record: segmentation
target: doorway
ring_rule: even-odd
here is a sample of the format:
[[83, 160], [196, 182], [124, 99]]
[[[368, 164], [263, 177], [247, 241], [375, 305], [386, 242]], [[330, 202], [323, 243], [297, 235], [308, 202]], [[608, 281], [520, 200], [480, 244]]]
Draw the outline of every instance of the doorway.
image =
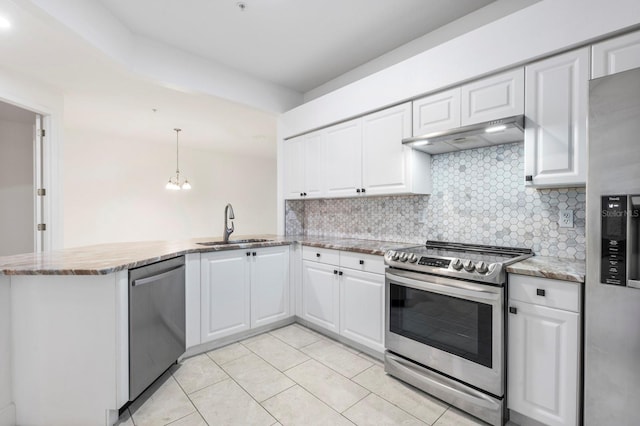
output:
[[42, 140], [44, 133], [42, 115], [0, 101], [0, 256], [26, 253], [43, 250], [43, 242], [44, 226], [37, 227], [43, 222], [44, 194], [41, 190], [43, 157]]

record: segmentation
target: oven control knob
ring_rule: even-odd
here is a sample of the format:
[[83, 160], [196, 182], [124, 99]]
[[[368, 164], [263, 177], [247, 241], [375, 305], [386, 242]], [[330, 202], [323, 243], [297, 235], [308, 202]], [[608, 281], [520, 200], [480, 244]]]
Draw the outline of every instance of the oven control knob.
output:
[[476, 263], [475, 267], [476, 271], [482, 274], [486, 273], [488, 271], [488, 267], [486, 263], [482, 261], [480, 261]]
[[402, 262], [406, 262], [408, 259], [408, 254], [406, 253], [401, 253], [400, 256], [399, 260]]
[[399, 253], [395, 251], [391, 251], [389, 252], [389, 256], [393, 261], [397, 261], [399, 257]]
[[475, 267], [474, 263], [470, 260], [466, 260], [463, 263], [463, 265], [464, 269], [468, 272], [472, 272], [475, 268]]
[[408, 261], [411, 263], [416, 263], [418, 261], [418, 257], [414, 254], [413, 253], [408, 256]]
[[456, 270], [461, 270], [463, 266], [462, 261], [459, 259], [454, 259], [452, 263], [452, 267]]

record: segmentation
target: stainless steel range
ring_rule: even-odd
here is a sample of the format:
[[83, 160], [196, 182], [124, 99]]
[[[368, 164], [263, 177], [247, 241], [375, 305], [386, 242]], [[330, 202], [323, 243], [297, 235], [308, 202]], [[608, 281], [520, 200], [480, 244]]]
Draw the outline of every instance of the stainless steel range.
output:
[[389, 267], [386, 273], [386, 292], [385, 371], [491, 424], [500, 425], [504, 424], [505, 366], [505, 300], [506, 266], [532, 256], [531, 250], [526, 249], [427, 241], [425, 245], [403, 249], [399, 251], [390, 250], [385, 255], [385, 262]]

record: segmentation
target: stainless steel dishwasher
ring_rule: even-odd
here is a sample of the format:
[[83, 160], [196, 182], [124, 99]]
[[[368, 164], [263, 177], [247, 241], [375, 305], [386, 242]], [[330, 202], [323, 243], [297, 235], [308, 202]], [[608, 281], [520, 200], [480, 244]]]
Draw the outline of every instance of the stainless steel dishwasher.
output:
[[138, 396], [179, 358], [185, 351], [185, 261], [183, 256], [129, 270], [129, 400], [133, 401]]

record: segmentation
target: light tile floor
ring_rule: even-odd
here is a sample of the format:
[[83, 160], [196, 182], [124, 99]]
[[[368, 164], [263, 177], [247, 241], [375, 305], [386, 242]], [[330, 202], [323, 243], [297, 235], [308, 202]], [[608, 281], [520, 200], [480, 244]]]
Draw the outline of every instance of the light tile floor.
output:
[[383, 364], [379, 361], [300, 325], [293, 324], [183, 361], [168, 371], [124, 412], [117, 425], [123, 426], [282, 425], [359, 425], [408, 425], [469, 426], [486, 424], [384, 373]]

